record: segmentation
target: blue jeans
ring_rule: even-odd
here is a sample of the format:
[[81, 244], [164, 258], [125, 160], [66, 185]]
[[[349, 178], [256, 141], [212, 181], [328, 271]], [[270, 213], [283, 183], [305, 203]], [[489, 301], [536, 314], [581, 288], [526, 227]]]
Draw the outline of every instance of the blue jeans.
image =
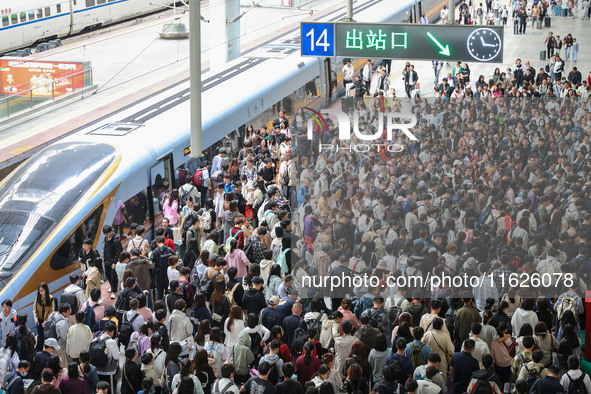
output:
[[571, 59], [570, 58], [571, 47], [568, 47], [568, 45], [565, 49], [565, 59], [567, 60]]

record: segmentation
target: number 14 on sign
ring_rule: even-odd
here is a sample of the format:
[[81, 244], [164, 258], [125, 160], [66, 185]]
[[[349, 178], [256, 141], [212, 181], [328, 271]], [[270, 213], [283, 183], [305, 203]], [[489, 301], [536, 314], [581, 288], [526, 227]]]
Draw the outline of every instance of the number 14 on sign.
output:
[[334, 56], [334, 25], [330, 24], [302, 24], [302, 55], [306, 56]]

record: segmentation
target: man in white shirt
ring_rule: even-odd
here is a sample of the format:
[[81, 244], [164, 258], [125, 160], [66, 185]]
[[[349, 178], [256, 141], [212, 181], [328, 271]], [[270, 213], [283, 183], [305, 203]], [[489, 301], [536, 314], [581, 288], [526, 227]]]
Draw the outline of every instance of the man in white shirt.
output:
[[[486, 354], [490, 354], [490, 351], [486, 342], [479, 338], [482, 329], [482, 325], [479, 323], [473, 323], [471, 327], [471, 337], [470, 339], [474, 340], [475, 344], [474, 350], [471, 355], [479, 362], [480, 368], [483, 368], [482, 360], [482, 356]], [[464, 345], [463, 343], [461, 351], [464, 351]]]
[[66, 352], [70, 358], [77, 363], [79, 362], [78, 358], [81, 351], [87, 351], [93, 339], [92, 333], [89, 327], [83, 324], [84, 318], [84, 313], [79, 311], [76, 315], [76, 324], [70, 327], [67, 335]]
[[571, 381], [575, 381], [580, 378], [584, 374], [583, 382], [585, 386], [587, 393], [591, 393], [591, 380], [589, 376], [585, 374], [580, 368], [580, 361], [578, 357], [574, 355], [570, 355], [567, 361], [569, 370], [560, 378], [560, 383], [564, 388], [566, 392], [569, 388]]
[[342, 72], [344, 73], [343, 80], [343, 84], [346, 90], [347, 85], [353, 82], [354, 71], [355, 71], [350, 59], [347, 59], [346, 65], [343, 66]]
[[[113, 339], [117, 330], [115, 322], [107, 322], [104, 327], [102, 335], [93, 342], [101, 341], [105, 341], [105, 352], [108, 356], [108, 362], [104, 367], [102, 366], [95, 365], [99, 376], [99, 379], [108, 381], [110, 376], [114, 375], [116, 373], [120, 356], [119, 346], [117, 342]], [[91, 358], [92, 356], [94, 344], [91, 344], [90, 349]]]

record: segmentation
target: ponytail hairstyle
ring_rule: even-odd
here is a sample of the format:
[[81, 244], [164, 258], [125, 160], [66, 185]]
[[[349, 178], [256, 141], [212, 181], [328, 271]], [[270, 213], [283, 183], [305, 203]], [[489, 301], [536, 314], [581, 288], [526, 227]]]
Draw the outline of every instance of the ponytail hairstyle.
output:
[[305, 365], [309, 365], [312, 359], [312, 354], [315, 349], [315, 346], [313, 342], [309, 341], [308, 341], [304, 344], [303, 348], [304, 354], [304, 361]]

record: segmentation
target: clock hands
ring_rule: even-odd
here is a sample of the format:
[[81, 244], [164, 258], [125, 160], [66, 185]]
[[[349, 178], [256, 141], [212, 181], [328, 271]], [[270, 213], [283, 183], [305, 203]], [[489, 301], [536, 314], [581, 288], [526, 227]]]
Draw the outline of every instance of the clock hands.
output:
[[482, 45], [485, 47], [494, 47], [497, 45], [493, 44], [489, 44], [485, 43], [485, 42], [482, 36], [480, 37]]

